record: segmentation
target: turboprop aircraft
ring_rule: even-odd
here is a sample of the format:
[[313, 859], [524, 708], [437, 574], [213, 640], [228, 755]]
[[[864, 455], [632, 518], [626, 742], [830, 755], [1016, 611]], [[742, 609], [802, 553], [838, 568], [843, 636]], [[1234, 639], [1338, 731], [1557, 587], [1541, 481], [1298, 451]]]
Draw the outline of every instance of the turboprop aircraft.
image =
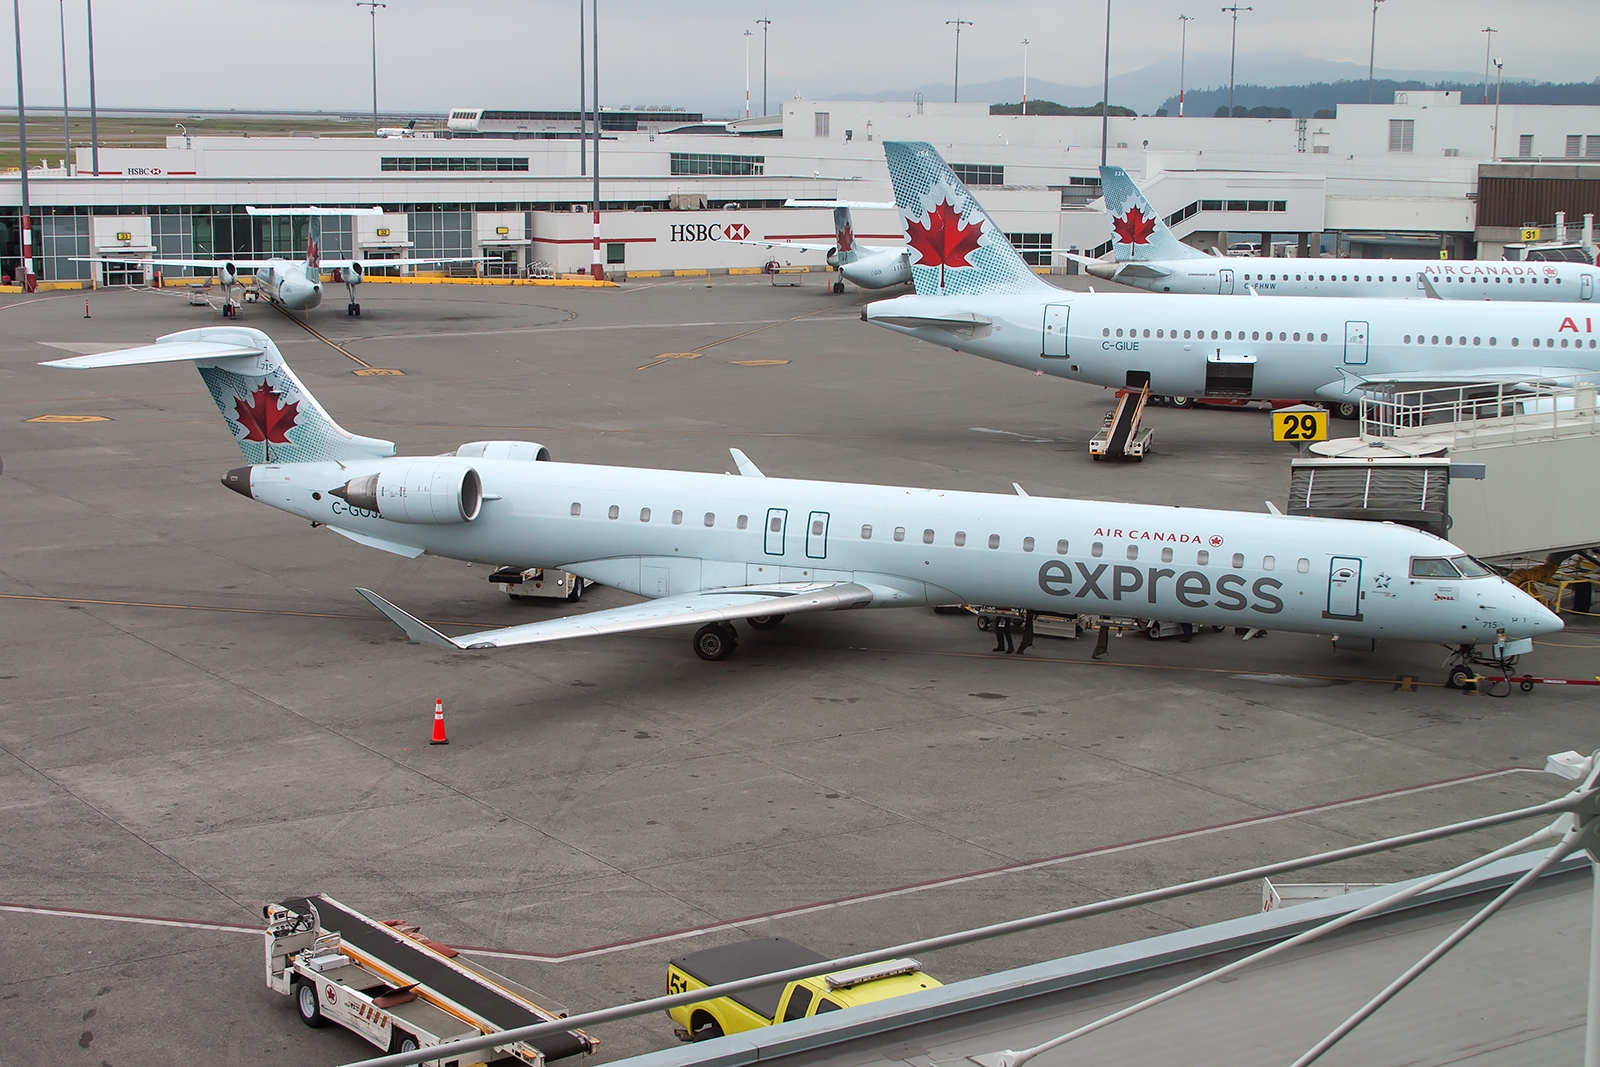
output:
[[[322, 271], [331, 272], [335, 281], [348, 286], [347, 316], [360, 316], [362, 307], [355, 299], [355, 287], [362, 282], [366, 268], [358, 259], [323, 259], [320, 254], [322, 216], [382, 216], [382, 208], [259, 208], [251, 206], [245, 209], [250, 216], [293, 216], [310, 218], [306, 259], [295, 261], [277, 257], [255, 260], [152, 258], [125, 259], [112, 256], [71, 257], [75, 261], [149, 264], [215, 271], [224, 288], [223, 317], [236, 318], [238, 305], [230, 298], [233, 286], [240, 285], [242, 272], [253, 272], [253, 286], [257, 295], [288, 311], [307, 311], [320, 305], [322, 298]], [[367, 266], [392, 267], [476, 261], [483, 257], [415, 257], [407, 258], [366, 260]]]
[[851, 208], [890, 208], [893, 204], [790, 200], [785, 206], [812, 207], [833, 207], [836, 241], [833, 245], [775, 240], [742, 239], [736, 242], [770, 248], [825, 252], [827, 264], [839, 271], [842, 279], [834, 283], [834, 293], [844, 293], [844, 283], [848, 281], [865, 289], [876, 290], [911, 282], [911, 275], [907, 250], [903, 247], [873, 247], [858, 245], [855, 236]]
[[643, 603], [449, 638], [367, 589], [358, 591], [414, 640], [452, 649], [489, 649], [595, 635], [695, 624], [693, 647], [703, 660], [724, 659], [737, 644], [736, 619], [762, 628], [799, 612], [979, 603], [1072, 613], [1115, 612], [1169, 621], [1446, 643], [1461, 668], [1479, 643], [1496, 642], [1501, 659], [1531, 650], [1533, 635], [1560, 630], [1560, 618], [1445, 540], [1401, 525], [1185, 508], [766, 477], [735, 449], [739, 475], [553, 462], [546, 447], [529, 441], [477, 441], [440, 456], [396, 457], [394, 443], [348, 434], [312, 397], [265, 333], [243, 327], [213, 327], [170, 334], [150, 346], [50, 361], [46, 366], [78, 369], [187, 361], [195, 363], [248, 464], [227, 472], [224, 486], [364, 545], [411, 558], [427, 553], [454, 559], [563, 570], [649, 599]]
[[1149, 385], [1152, 392], [1168, 396], [1322, 400], [1353, 418], [1363, 393], [1389, 386], [1421, 388], [1536, 379], [1588, 383], [1600, 379], [1599, 316], [1580, 305], [1291, 297], [1267, 300], [1246, 296], [1079, 293], [1053, 288], [1034, 273], [931, 145], [914, 142], [883, 143], [907, 235], [916, 294], [868, 303], [862, 319], [922, 340], [1030, 370], [1120, 389]]
[[1264, 296], [1325, 296], [1562, 302], [1594, 300], [1598, 269], [1592, 264], [1556, 262], [1226, 258], [1208, 254], [1180, 241], [1150, 205], [1124, 168], [1103, 165], [1100, 170], [1108, 218], [1111, 222], [1113, 260], [1099, 260], [1068, 253], [1093, 276], [1161, 293], [1212, 294], [1251, 293]]

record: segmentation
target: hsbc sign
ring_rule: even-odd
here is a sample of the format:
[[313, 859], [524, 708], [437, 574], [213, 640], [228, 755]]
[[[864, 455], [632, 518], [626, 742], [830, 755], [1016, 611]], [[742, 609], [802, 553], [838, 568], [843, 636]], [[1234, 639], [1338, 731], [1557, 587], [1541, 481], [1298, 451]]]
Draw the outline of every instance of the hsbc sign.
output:
[[739, 241], [748, 238], [750, 231], [748, 226], [742, 223], [722, 224], [685, 223], [671, 225], [670, 243], [694, 243], [727, 240]]

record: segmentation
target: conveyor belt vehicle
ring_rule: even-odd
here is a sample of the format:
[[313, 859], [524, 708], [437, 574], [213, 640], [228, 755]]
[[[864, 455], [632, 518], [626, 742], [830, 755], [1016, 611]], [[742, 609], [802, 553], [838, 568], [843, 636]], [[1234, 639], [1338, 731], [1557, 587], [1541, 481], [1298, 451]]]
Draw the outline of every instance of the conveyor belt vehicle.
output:
[[[389, 1052], [413, 1051], [451, 1041], [565, 1018], [567, 1009], [461, 955], [454, 948], [422, 936], [418, 928], [400, 920], [377, 921], [321, 893], [264, 905], [267, 986], [292, 998], [302, 1022], [316, 1028], [333, 1021]], [[595, 1050], [597, 1040], [579, 1029], [539, 1038], [535, 1044], [520, 1041], [447, 1061], [450, 1067], [516, 1062], [541, 1067], [548, 1061]]]

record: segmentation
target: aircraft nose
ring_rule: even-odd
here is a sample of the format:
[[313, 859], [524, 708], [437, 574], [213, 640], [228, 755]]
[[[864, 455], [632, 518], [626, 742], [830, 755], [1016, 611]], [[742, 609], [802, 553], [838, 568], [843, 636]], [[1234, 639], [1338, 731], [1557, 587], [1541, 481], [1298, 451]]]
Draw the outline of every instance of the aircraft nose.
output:
[[1532, 627], [1534, 635], [1541, 635], [1559, 632], [1564, 629], [1564, 622], [1557, 614], [1549, 610], [1542, 605], [1535, 604]]

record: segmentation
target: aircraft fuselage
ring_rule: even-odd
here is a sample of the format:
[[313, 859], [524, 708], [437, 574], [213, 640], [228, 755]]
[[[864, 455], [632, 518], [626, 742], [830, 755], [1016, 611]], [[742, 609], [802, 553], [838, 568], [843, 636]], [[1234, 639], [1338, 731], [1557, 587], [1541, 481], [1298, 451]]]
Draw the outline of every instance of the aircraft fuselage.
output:
[[1253, 291], [1262, 296], [1297, 296], [1422, 299], [1430, 296], [1423, 277], [1442, 300], [1551, 302], [1584, 302], [1594, 300], [1600, 269], [1592, 265], [1561, 262], [1360, 260], [1208, 257], [1159, 261], [1100, 262], [1087, 267], [1090, 274], [1157, 293], [1229, 295]]

